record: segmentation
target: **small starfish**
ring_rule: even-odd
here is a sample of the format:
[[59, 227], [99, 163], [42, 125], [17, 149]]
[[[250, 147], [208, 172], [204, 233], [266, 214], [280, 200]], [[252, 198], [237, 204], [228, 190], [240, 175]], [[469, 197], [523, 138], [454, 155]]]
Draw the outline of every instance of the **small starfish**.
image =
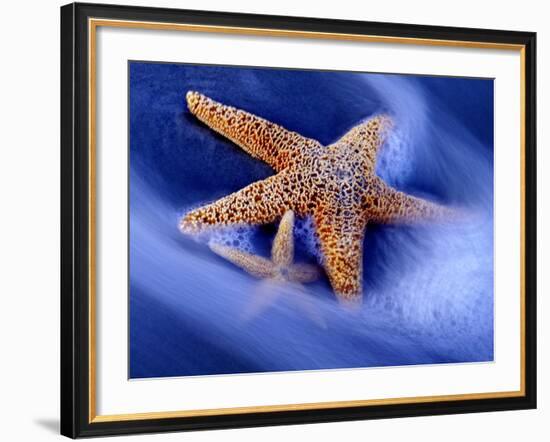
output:
[[294, 241], [293, 237], [294, 215], [293, 211], [287, 211], [282, 218], [272, 246], [271, 260], [260, 256], [251, 254], [238, 249], [229, 247], [216, 243], [211, 243], [210, 248], [216, 253], [236, 265], [242, 268], [247, 272], [252, 275], [259, 278], [264, 278], [279, 282], [305, 283], [314, 281], [320, 276], [317, 267], [309, 264], [301, 263], [299, 264], [293, 263], [294, 255]]
[[281, 285], [290, 283], [293, 287], [293, 292], [300, 291], [299, 303], [319, 326], [326, 327], [322, 318], [308, 302], [303, 283], [312, 282], [320, 276], [317, 266], [301, 263], [293, 263], [294, 255], [294, 241], [293, 237], [294, 215], [292, 211], [287, 211], [282, 218], [272, 246], [271, 260], [260, 256], [251, 254], [238, 249], [229, 247], [216, 243], [211, 243], [210, 248], [217, 254], [243, 269], [254, 277], [265, 279], [261, 289], [261, 301], [252, 305], [244, 315], [247, 320], [256, 315], [266, 307], [281, 291]]
[[[453, 210], [399, 191], [391, 187], [375, 174], [375, 165], [378, 152], [392, 123], [388, 115], [377, 115], [351, 129], [335, 143], [325, 146], [313, 139], [305, 137], [245, 111], [221, 104], [197, 92], [189, 91], [186, 96], [188, 108], [200, 120], [235, 143], [252, 156], [268, 163], [277, 173], [263, 180], [254, 183], [213, 203], [192, 211], [180, 220], [180, 230], [185, 233], [195, 232], [206, 226], [240, 224], [264, 224], [274, 222], [288, 210], [293, 210], [299, 217], [312, 216], [324, 258], [323, 264], [336, 295], [343, 300], [360, 300], [362, 293], [362, 244], [367, 223], [399, 223], [414, 222], [424, 219], [440, 219], [455, 214]], [[255, 271], [261, 274], [267, 267], [260, 265]]]

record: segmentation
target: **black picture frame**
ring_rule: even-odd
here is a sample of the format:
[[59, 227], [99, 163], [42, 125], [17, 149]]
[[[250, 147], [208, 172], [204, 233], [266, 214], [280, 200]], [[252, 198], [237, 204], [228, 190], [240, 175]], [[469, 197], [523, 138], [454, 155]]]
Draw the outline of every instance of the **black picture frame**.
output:
[[[524, 32], [320, 19], [156, 8], [72, 3], [61, 8], [61, 434], [72, 438], [92, 436], [259, 426], [479, 412], [536, 408], [536, 33]], [[90, 419], [89, 335], [90, 331], [89, 281], [90, 247], [88, 234], [90, 221], [89, 206], [90, 192], [88, 176], [90, 161], [88, 149], [89, 131], [89, 86], [88, 82], [89, 34], [88, 19], [93, 18], [169, 23], [178, 23], [263, 29], [273, 29], [325, 33], [384, 36], [404, 38], [521, 45], [524, 52], [524, 260], [524, 387], [524, 395], [520, 396], [330, 408], [311, 410], [294, 410], [208, 416], [160, 418], [96, 422]]]

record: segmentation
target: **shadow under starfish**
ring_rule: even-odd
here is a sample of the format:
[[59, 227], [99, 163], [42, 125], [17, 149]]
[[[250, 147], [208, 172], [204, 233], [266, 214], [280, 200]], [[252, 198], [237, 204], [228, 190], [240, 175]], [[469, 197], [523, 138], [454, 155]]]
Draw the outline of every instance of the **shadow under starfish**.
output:
[[342, 300], [360, 300], [362, 295], [362, 247], [365, 229], [368, 223], [405, 223], [454, 217], [456, 212], [452, 209], [406, 194], [391, 187], [375, 174], [375, 165], [378, 152], [392, 123], [388, 115], [377, 115], [354, 127], [337, 141], [327, 146], [247, 112], [217, 102], [197, 92], [189, 91], [186, 97], [189, 110], [200, 120], [235, 143], [251, 155], [268, 163], [277, 173], [263, 180], [254, 183], [213, 203], [192, 211], [180, 220], [180, 230], [185, 233], [194, 233], [207, 226], [241, 224], [257, 225], [275, 222], [288, 210], [293, 210], [299, 217], [312, 216], [324, 258], [323, 264], [335, 293]]

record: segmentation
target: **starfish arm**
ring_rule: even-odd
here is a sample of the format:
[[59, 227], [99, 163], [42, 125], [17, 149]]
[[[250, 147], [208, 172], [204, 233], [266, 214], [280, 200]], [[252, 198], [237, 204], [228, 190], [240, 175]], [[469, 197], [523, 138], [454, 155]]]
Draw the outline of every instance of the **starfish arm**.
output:
[[377, 189], [378, 197], [372, 199], [374, 205], [367, 205], [367, 215], [370, 220], [379, 223], [400, 223], [405, 224], [425, 221], [433, 221], [451, 219], [456, 216], [455, 210], [414, 196], [408, 195], [391, 187], [384, 183], [381, 179], [377, 179]]
[[271, 278], [269, 279], [265, 279], [259, 282], [252, 294], [252, 298], [241, 313], [240, 317], [243, 322], [251, 321], [259, 316], [271, 307], [275, 306], [281, 294], [281, 282]]
[[272, 260], [276, 266], [288, 266], [292, 263], [294, 255], [294, 241], [293, 237], [294, 215], [293, 211], [287, 211], [282, 218], [272, 246]]
[[362, 283], [363, 241], [366, 222], [359, 216], [352, 217], [336, 216], [317, 212], [314, 216], [315, 225], [324, 259], [324, 266], [334, 291], [340, 300], [347, 301], [360, 301], [362, 296]]
[[278, 171], [282, 170], [291, 164], [304, 151], [314, 147], [320, 147], [320, 143], [312, 139], [307, 138], [262, 118], [242, 110], [219, 103], [197, 92], [189, 91], [186, 96], [189, 110], [200, 120], [217, 132], [228, 138], [252, 156], [261, 159]]
[[294, 264], [288, 268], [288, 280], [292, 282], [301, 283], [306, 283], [315, 281], [319, 278], [320, 274], [318, 267], [308, 264], [302, 263]]
[[388, 115], [382, 114], [373, 117], [357, 125], [351, 129], [334, 144], [341, 145], [346, 145], [348, 149], [351, 148], [359, 149], [367, 159], [372, 171], [375, 165], [378, 152], [384, 141], [388, 132], [393, 125], [391, 118]]
[[212, 243], [210, 247], [212, 251], [254, 276], [260, 278], [270, 278], [274, 276], [274, 268], [273, 263], [269, 260], [260, 256], [250, 254], [241, 250], [221, 245], [222, 244]]
[[270, 223], [281, 217], [290, 206], [291, 202], [289, 198], [290, 193], [287, 187], [290, 183], [284, 171], [263, 180], [255, 182], [236, 192], [207, 205], [192, 211], [184, 216], [180, 222], [180, 230], [184, 233], [194, 233], [207, 226], [243, 224], [263, 224]]

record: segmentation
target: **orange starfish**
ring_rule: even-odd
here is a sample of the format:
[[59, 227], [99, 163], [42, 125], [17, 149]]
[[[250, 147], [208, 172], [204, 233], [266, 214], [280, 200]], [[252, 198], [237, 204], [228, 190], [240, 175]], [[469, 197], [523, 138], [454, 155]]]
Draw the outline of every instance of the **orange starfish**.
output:
[[451, 209], [401, 192], [391, 187], [374, 174], [377, 154], [392, 123], [387, 115], [378, 115], [354, 127], [337, 141], [327, 146], [247, 112], [217, 102], [197, 92], [189, 91], [186, 96], [189, 110], [200, 120], [235, 143], [251, 155], [268, 163], [277, 173], [263, 180], [254, 183], [213, 203], [192, 211], [180, 220], [180, 231], [187, 233], [195, 232], [206, 226], [241, 224], [262, 224], [274, 222], [288, 210], [292, 210], [299, 216], [312, 216], [324, 258], [323, 264], [336, 295], [343, 300], [360, 300], [362, 293], [362, 244], [367, 223], [394, 223], [418, 221], [424, 219], [440, 219], [454, 213]]

